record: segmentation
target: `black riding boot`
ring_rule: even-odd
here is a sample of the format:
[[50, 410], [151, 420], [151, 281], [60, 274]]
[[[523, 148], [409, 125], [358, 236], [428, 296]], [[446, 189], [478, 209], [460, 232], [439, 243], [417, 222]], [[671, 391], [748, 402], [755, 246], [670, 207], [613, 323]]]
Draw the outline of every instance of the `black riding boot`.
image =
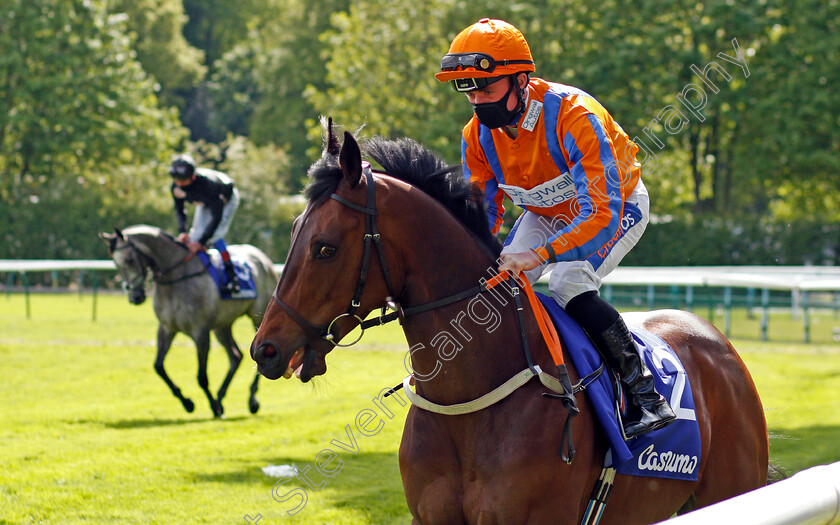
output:
[[666, 400], [655, 391], [653, 376], [639, 355], [631, 334], [620, 316], [609, 328], [596, 337], [596, 344], [612, 368], [617, 371], [629, 398], [628, 414], [624, 422], [624, 433], [628, 439], [663, 427], [675, 420], [676, 416]]
[[227, 279], [225, 287], [227, 291], [234, 295], [240, 292], [240, 286], [238, 280], [232, 261], [228, 260], [224, 262], [224, 268]]

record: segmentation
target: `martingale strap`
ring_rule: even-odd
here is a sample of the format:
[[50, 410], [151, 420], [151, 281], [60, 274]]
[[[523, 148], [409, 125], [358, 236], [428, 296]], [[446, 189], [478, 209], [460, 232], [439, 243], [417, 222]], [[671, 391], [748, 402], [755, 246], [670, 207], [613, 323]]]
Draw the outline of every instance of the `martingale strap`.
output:
[[561, 382], [552, 376], [542, 371], [538, 364], [532, 367], [526, 368], [492, 391], [477, 399], [468, 402], [449, 405], [442, 405], [431, 402], [417, 394], [410, 387], [411, 374], [404, 378], [402, 385], [405, 394], [412, 403], [419, 408], [435, 413], [447, 415], [461, 415], [479, 411], [500, 401], [525, 384], [533, 377], [538, 377], [544, 386], [559, 394], [566, 393]]

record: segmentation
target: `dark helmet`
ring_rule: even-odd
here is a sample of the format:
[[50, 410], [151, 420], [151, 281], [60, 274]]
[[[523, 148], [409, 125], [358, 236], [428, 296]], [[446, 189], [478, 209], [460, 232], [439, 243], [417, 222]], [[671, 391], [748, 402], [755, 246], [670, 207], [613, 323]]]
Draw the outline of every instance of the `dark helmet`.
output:
[[195, 162], [189, 154], [183, 154], [175, 157], [172, 162], [168, 173], [174, 178], [179, 179], [191, 179], [195, 173], [196, 167]]

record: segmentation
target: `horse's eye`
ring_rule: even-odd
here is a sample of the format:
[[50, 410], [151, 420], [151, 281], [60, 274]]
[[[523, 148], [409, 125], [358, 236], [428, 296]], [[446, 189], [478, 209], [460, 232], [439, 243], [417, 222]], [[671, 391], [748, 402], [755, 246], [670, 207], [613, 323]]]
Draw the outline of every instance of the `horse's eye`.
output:
[[319, 243], [319, 244], [315, 246], [314, 252], [314, 256], [319, 259], [326, 259], [330, 258], [334, 256], [337, 250], [337, 248], [331, 245], [323, 243]]

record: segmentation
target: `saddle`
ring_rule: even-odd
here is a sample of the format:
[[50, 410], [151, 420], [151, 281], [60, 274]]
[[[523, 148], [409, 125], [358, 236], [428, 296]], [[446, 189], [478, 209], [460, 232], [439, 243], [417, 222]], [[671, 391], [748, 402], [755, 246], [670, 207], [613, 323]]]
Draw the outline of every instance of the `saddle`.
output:
[[[677, 415], [677, 420], [664, 428], [625, 441], [620, 420], [622, 399], [621, 388], [613, 383], [614, 374], [601, 374], [587, 385], [585, 391], [602, 429], [611, 445], [604, 466], [611, 467], [621, 474], [689, 480], [697, 481], [701, 454], [699, 428], [696, 418], [694, 400], [688, 376], [673, 349], [660, 337], [637, 326], [628, 325], [641, 357], [653, 374], [657, 391], [666, 398]], [[536, 293], [540, 303], [553, 323], [580, 376], [584, 377], [594, 373], [602, 366], [602, 358], [583, 330], [552, 298], [540, 293]]]
[[226, 289], [227, 279], [224, 269], [220, 253], [214, 249], [207, 249], [209, 250], [196, 252], [199, 258], [216, 284], [220, 294], [221, 299], [225, 300], [232, 299], [254, 299], [257, 295], [257, 290], [253, 275], [253, 269], [247, 261], [238, 257], [232, 252], [230, 252], [232, 262], [236, 273], [240, 288], [239, 292], [235, 294]]

